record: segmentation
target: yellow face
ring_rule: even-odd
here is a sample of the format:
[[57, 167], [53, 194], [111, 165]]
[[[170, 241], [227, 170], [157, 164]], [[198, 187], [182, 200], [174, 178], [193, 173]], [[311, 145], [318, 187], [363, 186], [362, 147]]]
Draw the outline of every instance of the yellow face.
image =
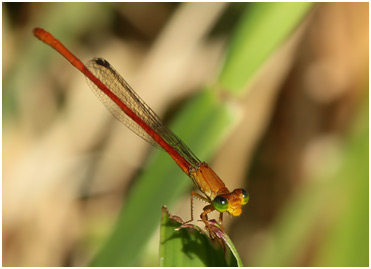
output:
[[249, 195], [248, 194], [245, 190], [241, 189], [235, 189], [233, 192], [225, 194], [221, 194], [215, 197], [212, 203], [215, 209], [220, 212], [227, 212], [234, 216], [239, 216], [242, 212], [242, 206], [248, 203], [249, 199]]

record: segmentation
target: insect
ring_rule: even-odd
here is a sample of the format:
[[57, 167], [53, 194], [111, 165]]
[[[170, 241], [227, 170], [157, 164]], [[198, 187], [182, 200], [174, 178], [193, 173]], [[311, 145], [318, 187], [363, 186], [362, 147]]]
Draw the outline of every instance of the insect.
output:
[[107, 61], [101, 58], [94, 58], [85, 65], [63, 45], [60, 41], [55, 38], [48, 32], [40, 28], [36, 28], [32, 31], [36, 37], [56, 50], [74, 66], [88, 78], [89, 84], [93, 91], [102, 102], [113, 115], [135, 133], [153, 145], [166, 151], [173, 159], [180, 168], [191, 178], [193, 182], [204, 195], [204, 196], [196, 192], [191, 192], [191, 219], [185, 223], [193, 221], [193, 211], [192, 206], [194, 197], [198, 198], [208, 203], [203, 209], [200, 217], [206, 226], [206, 229], [211, 233], [208, 217], [209, 212], [216, 211], [220, 212], [219, 221], [222, 226], [223, 213], [226, 212], [233, 216], [239, 216], [242, 212], [242, 206], [248, 203], [249, 199], [248, 193], [243, 189], [236, 189], [231, 192], [227, 189], [224, 183], [214, 171], [205, 162], [201, 162], [182, 140], [181, 140], [169, 129], [162, 123], [160, 119], [153, 111], [136, 93], [130, 86], [114, 69]]

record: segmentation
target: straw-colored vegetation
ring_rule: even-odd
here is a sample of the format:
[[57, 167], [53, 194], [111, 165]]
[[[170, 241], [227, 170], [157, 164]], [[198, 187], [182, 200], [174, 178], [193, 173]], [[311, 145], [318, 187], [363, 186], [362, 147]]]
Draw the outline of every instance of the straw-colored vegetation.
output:
[[[368, 266], [368, 46], [368, 3], [259, 3], [180, 3], [3, 3], [3, 266], [158, 266], [161, 206], [166, 205], [171, 213], [187, 220], [190, 216], [190, 194], [192, 183], [165, 153], [151, 148], [112, 117], [89, 89], [83, 76], [56, 53], [33, 37], [32, 28], [42, 27], [51, 32], [85, 62], [96, 56], [107, 59], [139, 94], [192, 150], [201, 159], [208, 162], [231, 189], [241, 187], [248, 190], [251, 198], [240, 218], [225, 218], [225, 227], [245, 266]], [[197, 202], [194, 209], [196, 219], [204, 204]]]

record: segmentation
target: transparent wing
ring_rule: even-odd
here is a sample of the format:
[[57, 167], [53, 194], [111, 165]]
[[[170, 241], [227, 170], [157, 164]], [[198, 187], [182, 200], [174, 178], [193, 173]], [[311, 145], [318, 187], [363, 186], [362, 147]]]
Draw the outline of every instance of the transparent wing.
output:
[[[183, 157], [194, 166], [196, 166], [201, 162], [188, 147], [169, 129], [165, 126], [154, 112], [134, 91], [130, 86], [113, 68], [107, 61], [101, 58], [95, 58], [87, 63], [87, 68], [104, 84], [131, 110], [139, 117], [153, 130], [158, 134]], [[93, 91], [96, 95], [114, 116], [136, 134], [151, 144], [156, 147], [162, 149], [162, 147], [139, 125], [131, 118], [113, 101], [93, 83], [88, 78], [87, 81]]]

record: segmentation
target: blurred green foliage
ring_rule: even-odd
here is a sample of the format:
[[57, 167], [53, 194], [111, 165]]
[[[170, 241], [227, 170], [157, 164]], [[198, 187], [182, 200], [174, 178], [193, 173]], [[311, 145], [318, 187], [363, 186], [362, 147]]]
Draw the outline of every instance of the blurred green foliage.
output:
[[324, 170], [310, 177], [304, 186], [290, 200], [277, 220], [273, 223], [271, 236], [251, 262], [251, 266], [292, 266], [298, 264], [305, 259], [305, 254], [309, 247], [314, 235], [319, 246], [314, 253], [313, 266], [368, 266], [369, 261], [368, 256], [369, 235], [368, 226], [369, 199], [368, 164], [368, 139], [369, 135], [367, 114], [368, 104], [365, 102], [359, 111], [351, 130], [346, 139], [346, 143], [342, 144], [340, 152], [336, 151], [330, 160], [334, 158], [339, 159], [338, 168], [335, 173]]
[[[91, 265], [96, 266], [135, 266], [146, 243], [158, 225], [161, 205], [171, 205], [177, 198], [182, 193], [191, 186], [191, 181], [185, 178], [176, 166], [169, 164], [170, 158], [163, 153], [156, 152], [149, 161], [149, 166], [145, 173], [141, 174], [127, 199], [114, 231], [102, 249], [95, 258]], [[263, 62], [273, 50], [278, 48], [281, 43], [287, 38], [309, 9], [311, 5], [307, 3], [297, 4], [268, 4], [254, 3], [249, 6], [243, 16], [233, 39], [224, 70], [221, 77], [225, 87], [242, 91], [244, 87], [252, 77], [247, 70], [258, 70]], [[231, 127], [237, 120], [237, 114], [218, 98], [218, 92], [213, 89], [209, 89], [194, 97], [190, 103], [186, 105], [174, 120], [175, 124], [169, 126], [177, 134], [181, 134], [181, 137], [191, 149], [197, 149], [196, 154], [202, 160], [207, 160], [212, 156]], [[254, 36], [265, 36], [264, 42], [273, 45], [260, 50], [262, 38], [250, 38], [250, 30], [257, 26]], [[251, 62], [249, 58], [254, 58], [256, 54], [261, 54], [258, 61]], [[282, 17], [293, 19], [285, 19], [286, 23], [281, 23]], [[234, 79], [225, 74], [234, 73]], [[283, 31], [277, 31], [277, 24], [281, 27]], [[275, 32], [275, 35], [266, 35], [267, 32]], [[241, 82], [236, 85], [235, 81]], [[271, 14], [267, 18], [266, 14]]]
[[228, 55], [219, 80], [224, 89], [239, 94], [243, 93], [247, 84], [271, 54], [286, 40], [301, 21], [313, 4], [314, 3], [280, 3], [252, 3], [245, 11], [238, 26], [237, 27], [229, 47]]
[[[287, 266], [300, 264], [303, 260], [314, 266], [369, 266], [369, 230], [368, 135], [368, 95], [361, 107], [351, 132], [346, 136], [341, 138], [341, 152], [334, 158], [339, 160], [339, 168], [334, 174], [320, 173], [311, 176], [287, 203], [278, 216], [270, 225], [268, 239], [247, 263], [253, 266]], [[201, 160], [209, 160], [218, 149], [225, 137], [231, 134], [231, 127], [238, 123], [238, 112], [227, 101], [220, 98], [220, 85], [223, 92], [236, 93], [243, 96], [246, 92], [246, 87], [258, 71], [291, 35], [311, 9], [313, 3], [251, 3], [238, 7], [245, 7], [230, 41], [227, 56], [216, 85], [205, 89], [191, 99], [178, 113], [170, 127], [185, 141]], [[168, 205], [170, 209], [176, 200], [192, 187], [192, 183], [163, 151], [154, 151], [148, 160], [146, 170], [139, 175], [128, 195], [114, 229], [108, 239], [90, 240], [91, 244], [102, 245], [101, 249], [91, 262], [92, 266], [134, 266], [143, 264], [143, 250], [160, 223], [160, 210], [162, 205]], [[115, 11], [114, 4], [92, 3], [54, 3], [53, 6], [44, 5], [44, 15], [33, 26], [41, 26], [46, 28], [66, 44], [72, 44], [72, 51], [78, 40], [88, 28], [104, 28], [111, 24]], [[26, 85], [36, 84], [40, 79], [29, 70], [40, 70], [60, 56], [47, 49], [34, 40], [31, 33], [32, 29], [28, 29], [29, 36], [21, 41], [30, 45], [19, 51], [16, 57], [21, 64], [12, 67], [3, 80], [3, 123], [15, 115], [22, 107], [17, 96], [25, 94], [24, 100], [30, 100], [33, 94]], [[309, 251], [312, 255], [310, 261], [305, 260]], [[42, 73], [42, 77], [50, 74]]]

